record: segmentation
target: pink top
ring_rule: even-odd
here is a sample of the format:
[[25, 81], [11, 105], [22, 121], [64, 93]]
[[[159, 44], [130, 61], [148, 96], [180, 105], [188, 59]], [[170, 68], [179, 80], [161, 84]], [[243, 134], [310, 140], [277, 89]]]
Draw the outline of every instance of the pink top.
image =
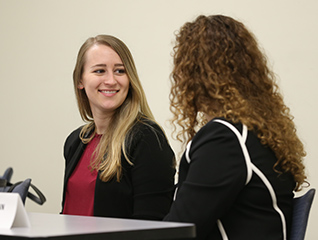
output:
[[97, 135], [89, 142], [84, 151], [76, 167], [73, 172], [68, 181], [66, 192], [63, 214], [90, 216], [94, 216], [94, 200], [95, 184], [97, 176], [97, 171], [95, 170], [92, 171], [90, 165], [92, 155], [95, 149], [99, 142], [102, 135]]

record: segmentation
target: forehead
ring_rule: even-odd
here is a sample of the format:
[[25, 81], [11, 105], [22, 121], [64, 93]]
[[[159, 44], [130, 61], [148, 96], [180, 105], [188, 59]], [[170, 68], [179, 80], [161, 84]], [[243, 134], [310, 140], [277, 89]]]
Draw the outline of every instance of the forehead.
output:
[[122, 61], [120, 57], [111, 47], [101, 44], [94, 44], [94, 45], [90, 47], [87, 51], [85, 55], [85, 60], [86, 64], [100, 64], [102, 63], [107, 64], [114, 63], [116, 64], [121, 63], [122, 65]]

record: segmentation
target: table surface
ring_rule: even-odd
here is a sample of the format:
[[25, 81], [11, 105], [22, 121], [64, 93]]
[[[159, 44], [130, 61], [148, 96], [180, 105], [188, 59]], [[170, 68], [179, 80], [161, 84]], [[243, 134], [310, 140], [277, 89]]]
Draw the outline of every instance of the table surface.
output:
[[43, 238], [50, 239], [92, 239], [123, 240], [127, 239], [131, 240], [156, 239], [190, 239], [195, 237], [195, 228], [194, 224], [156, 221], [136, 220], [114, 218], [90, 217], [56, 214], [36, 213], [27, 213], [31, 224], [31, 228], [22, 228], [0, 229], [0, 239], [6, 238], [7, 239], [39, 239]]

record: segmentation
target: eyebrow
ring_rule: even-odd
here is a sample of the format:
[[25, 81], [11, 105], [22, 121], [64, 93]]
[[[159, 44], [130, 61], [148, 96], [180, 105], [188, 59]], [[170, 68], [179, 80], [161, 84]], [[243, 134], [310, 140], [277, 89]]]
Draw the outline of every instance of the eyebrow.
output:
[[[101, 67], [105, 67], [108, 65], [104, 64], [97, 64], [92, 66], [90, 67], [92, 68]], [[124, 64], [118, 63], [113, 66], [119, 67], [117, 66], [124, 66]]]

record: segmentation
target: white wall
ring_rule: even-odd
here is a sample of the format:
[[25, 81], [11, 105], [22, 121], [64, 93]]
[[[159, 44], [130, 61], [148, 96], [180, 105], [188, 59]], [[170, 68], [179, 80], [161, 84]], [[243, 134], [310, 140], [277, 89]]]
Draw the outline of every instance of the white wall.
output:
[[[318, 133], [317, 124], [318, 118], [317, 107], [318, 69], [317, 65], [318, 47], [318, 0], [301, 0], [224, 0], [220, 1], [212, 0], [139, 0], [129, 1], [119, 0], [115, 1], [105, 0], [0, 0], [0, 122], [2, 126], [0, 143], [1, 149], [0, 173], [10, 165], [14, 168], [13, 181], [22, 180], [29, 177], [45, 194], [48, 200], [42, 207], [27, 199], [26, 206], [28, 211], [55, 213], [60, 212], [60, 204], [64, 166], [62, 151], [65, 138], [75, 128], [82, 124], [76, 105], [72, 83], [72, 73], [77, 52], [80, 46], [87, 38], [101, 33], [114, 35], [122, 39], [132, 51], [144, 87], [151, 107], [157, 119], [171, 137], [171, 128], [167, 121], [170, 117], [168, 96], [170, 83], [169, 78], [172, 60], [170, 56], [173, 44], [174, 33], [184, 22], [192, 20], [199, 14], [226, 14], [243, 21], [256, 35], [266, 51], [275, 71], [280, 77], [279, 83], [297, 124], [298, 132], [306, 147], [308, 154], [306, 164], [310, 182], [312, 187], [318, 188], [318, 175], [313, 172], [317, 169], [318, 151], [316, 137]], [[314, 204], [310, 217], [307, 235], [307, 239], [317, 239], [318, 231], [315, 227], [318, 217], [318, 205]], [[172, 145], [176, 152], [180, 152], [180, 144], [171, 138]]]

